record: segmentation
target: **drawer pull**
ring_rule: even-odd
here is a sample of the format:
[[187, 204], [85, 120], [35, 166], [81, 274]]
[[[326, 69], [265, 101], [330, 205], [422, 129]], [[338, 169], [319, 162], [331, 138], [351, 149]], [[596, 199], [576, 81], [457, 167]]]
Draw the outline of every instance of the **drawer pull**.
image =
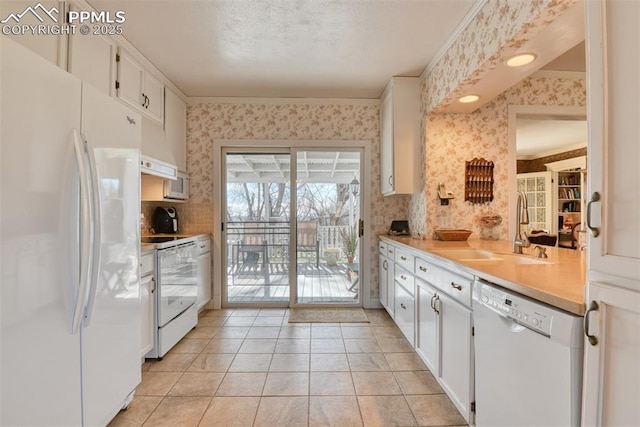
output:
[[393, 251], [394, 250], [390, 249], [389, 248], [388, 253], [393, 253]]
[[408, 280], [407, 279], [407, 277], [403, 275], [401, 275], [400, 278], [404, 281]]
[[423, 272], [427, 272], [427, 268], [423, 266], [419, 266], [419, 269]]
[[462, 285], [459, 285], [454, 282], [451, 282], [451, 287], [452, 287], [460, 291], [462, 291]]
[[405, 303], [400, 303], [401, 308], [406, 309], [407, 307], [403, 304]]
[[399, 258], [403, 261], [406, 261], [408, 259], [404, 256], [402, 256]]

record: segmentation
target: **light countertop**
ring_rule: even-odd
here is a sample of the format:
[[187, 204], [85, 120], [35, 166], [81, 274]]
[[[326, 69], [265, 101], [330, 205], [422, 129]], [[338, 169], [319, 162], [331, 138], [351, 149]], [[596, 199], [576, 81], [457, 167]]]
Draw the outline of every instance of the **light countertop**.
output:
[[[455, 260], [444, 255], [437, 255], [429, 251], [445, 249], [470, 248], [489, 251], [497, 254], [512, 254], [512, 242], [503, 240], [499, 241], [473, 240], [461, 242], [416, 239], [406, 236], [397, 236], [379, 235], [381, 239], [394, 242], [424, 253], [435, 260], [465, 270], [474, 275], [506, 288], [550, 305], [578, 315], [584, 315], [585, 311], [584, 295], [586, 282], [586, 252], [553, 247], [545, 247], [548, 258], [544, 260], [550, 262], [543, 264], [481, 263]], [[524, 256], [534, 258], [533, 244], [530, 248], [523, 248]]]

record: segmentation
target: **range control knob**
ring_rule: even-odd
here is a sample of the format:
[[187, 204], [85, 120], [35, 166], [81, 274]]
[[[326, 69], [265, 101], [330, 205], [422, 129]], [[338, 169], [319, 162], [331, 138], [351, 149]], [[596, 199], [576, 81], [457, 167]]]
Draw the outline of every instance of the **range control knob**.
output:
[[533, 318], [532, 321], [533, 325], [537, 327], [537, 325], [538, 327], [540, 323], [538, 319], [537, 318]]

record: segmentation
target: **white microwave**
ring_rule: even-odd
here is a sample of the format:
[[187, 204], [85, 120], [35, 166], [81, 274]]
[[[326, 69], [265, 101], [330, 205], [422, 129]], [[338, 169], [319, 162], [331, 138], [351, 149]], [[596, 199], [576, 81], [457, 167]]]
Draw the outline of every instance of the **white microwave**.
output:
[[188, 200], [189, 196], [189, 179], [188, 175], [184, 172], [178, 171], [176, 180], [164, 180], [163, 191], [163, 198], [173, 200]]

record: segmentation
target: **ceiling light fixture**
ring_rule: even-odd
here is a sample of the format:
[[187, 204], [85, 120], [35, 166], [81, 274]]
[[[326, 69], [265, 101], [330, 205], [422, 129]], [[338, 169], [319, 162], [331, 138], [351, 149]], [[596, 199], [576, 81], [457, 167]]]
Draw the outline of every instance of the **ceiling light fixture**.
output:
[[526, 65], [534, 61], [538, 57], [532, 53], [524, 53], [522, 54], [514, 55], [506, 60], [506, 65], [512, 67], [517, 67]]
[[464, 103], [470, 103], [478, 101], [480, 97], [477, 95], [469, 95], [459, 98], [459, 102]]

